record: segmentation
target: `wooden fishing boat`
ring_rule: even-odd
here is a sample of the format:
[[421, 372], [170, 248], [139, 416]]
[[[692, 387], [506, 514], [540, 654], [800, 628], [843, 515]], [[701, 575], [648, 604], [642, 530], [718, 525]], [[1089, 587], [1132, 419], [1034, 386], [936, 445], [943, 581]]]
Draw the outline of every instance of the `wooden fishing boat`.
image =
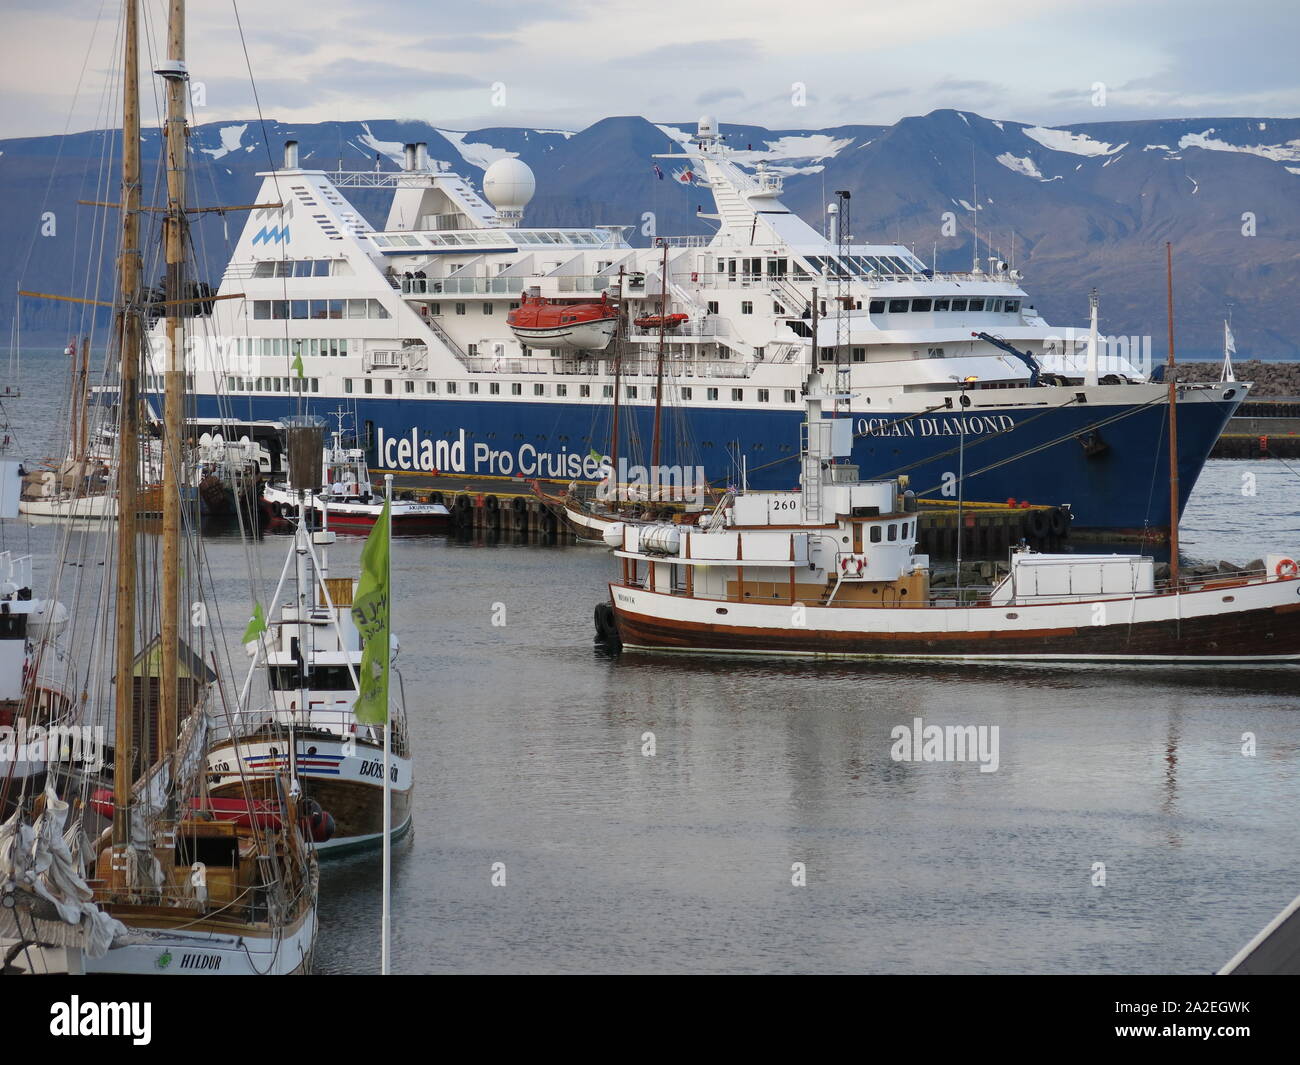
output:
[[1300, 661], [1300, 578], [1293, 556], [1268, 555], [1263, 571], [1198, 578], [1180, 576], [1175, 563], [1170, 580], [1156, 581], [1153, 559], [1138, 555], [1048, 555], [1020, 549], [1010, 557], [1010, 573], [994, 587], [982, 590], [931, 589], [928, 557], [917, 554], [917, 502], [897, 481], [860, 481], [855, 467], [839, 461], [851, 448], [851, 420], [823, 416], [823, 403], [834, 402], [814, 370], [806, 386], [806, 420], [800, 491], [738, 493], [702, 531], [668, 524], [621, 524], [605, 532], [621, 569], [596, 613], [597, 637], [630, 650], [686, 651], [814, 657], [1082, 662], [1257, 663]]

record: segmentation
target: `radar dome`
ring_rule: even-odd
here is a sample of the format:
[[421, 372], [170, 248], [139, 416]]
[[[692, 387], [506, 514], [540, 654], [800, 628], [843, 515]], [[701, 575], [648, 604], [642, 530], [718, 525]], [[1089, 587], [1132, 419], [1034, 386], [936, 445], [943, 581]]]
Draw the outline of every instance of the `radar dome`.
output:
[[528, 204], [534, 194], [536, 185], [534, 175], [529, 166], [517, 157], [505, 157], [491, 164], [484, 173], [483, 189], [486, 199], [500, 211], [507, 210], [519, 211]]

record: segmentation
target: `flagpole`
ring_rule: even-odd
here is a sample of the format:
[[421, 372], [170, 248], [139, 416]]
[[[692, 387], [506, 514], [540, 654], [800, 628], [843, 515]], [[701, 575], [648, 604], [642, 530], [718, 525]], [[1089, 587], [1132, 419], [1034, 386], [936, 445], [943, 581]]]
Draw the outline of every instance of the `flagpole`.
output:
[[[390, 774], [391, 718], [390, 705], [386, 703], [385, 708], [383, 751], [382, 884], [381, 955], [381, 975], [390, 975], [391, 885], [391, 785]], [[385, 509], [387, 523], [386, 536], [388, 547], [386, 565], [387, 570], [385, 586], [389, 601], [385, 609], [391, 610], [391, 507], [393, 474], [385, 474], [385, 496], [387, 503]], [[391, 657], [391, 644], [382, 648], [382, 653]], [[391, 613], [386, 631], [391, 631]], [[385, 671], [390, 663], [385, 659]], [[389, 695], [386, 688], [385, 699]]]

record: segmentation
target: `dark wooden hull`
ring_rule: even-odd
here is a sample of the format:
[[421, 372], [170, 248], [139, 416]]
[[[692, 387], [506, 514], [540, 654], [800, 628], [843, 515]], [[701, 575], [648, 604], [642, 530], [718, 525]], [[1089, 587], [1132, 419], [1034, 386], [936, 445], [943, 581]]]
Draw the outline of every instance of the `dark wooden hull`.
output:
[[[383, 790], [381, 785], [344, 779], [307, 775], [301, 777], [304, 795], [316, 800], [335, 820], [335, 833], [329, 841], [317, 845], [318, 850], [327, 853], [381, 842], [383, 815]], [[411, 818], [411, 791], [394, 789], [391, 793], [391, 820], [393, 836], [400, 836], [409, 829]], [[219, 798], [243, 798], [246, 792], [243, 784], [236, 782], [215, 787], [210, 794]], [[268, 779], [254, 779], [247, 784], [254, 798], [271, 797], [275, 789]]]
[[[1300, 660], [1300, 606], [1300, 602], [1259, 609], [1191, 619], [1010, 632], [878, 633], [748, 627], [674, 621], [626, 611], [614, 605], [619, 633], [625, 647], [644, 649], [836, 657], [1004, 659], [1131, 661], [1197, 661], [1210, 662]], [[910, 611], [900, 610], [900, 624]]]

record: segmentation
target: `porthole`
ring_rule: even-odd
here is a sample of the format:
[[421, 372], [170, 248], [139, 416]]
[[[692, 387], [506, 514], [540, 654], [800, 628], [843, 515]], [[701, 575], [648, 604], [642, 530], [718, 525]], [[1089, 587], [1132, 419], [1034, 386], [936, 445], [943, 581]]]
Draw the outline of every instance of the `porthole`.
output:
[[1018, 613], [1013, 612], [1006, 614], [1006, 618], [1013, 620], [1018, 619], [1019, 616]]
[[1230, 595], [1222, 597], [1222, 601], [1226, 603], [1230, 603], [1235, 601], [1235, 597]]
[[726, 615], [728, 612], [727, 608], [716, 608], [715, 612], [719, 615]]

